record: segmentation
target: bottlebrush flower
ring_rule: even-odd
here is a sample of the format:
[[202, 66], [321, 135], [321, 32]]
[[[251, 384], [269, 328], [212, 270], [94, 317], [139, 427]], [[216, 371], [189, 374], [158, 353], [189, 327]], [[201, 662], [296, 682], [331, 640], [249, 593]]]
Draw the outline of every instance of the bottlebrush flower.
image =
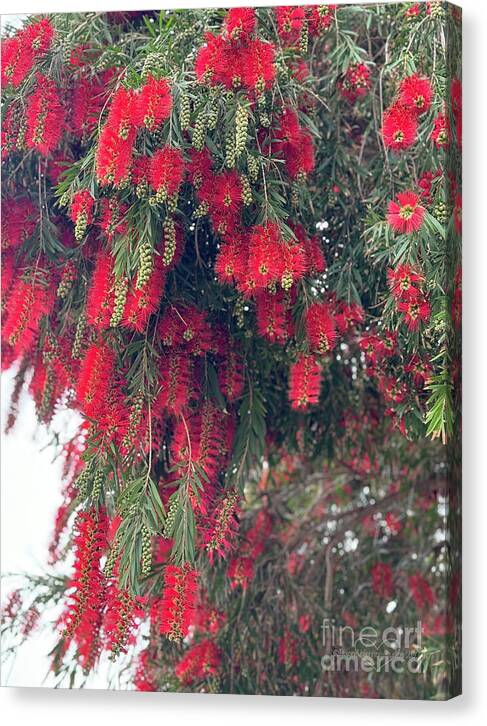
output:
[[196, 189], [200, 189], [202, 186], [207, 184], [209, 180], [213, 178], [212, 173], [213, 160], [209, 151], [206, 147], [200, 151], [193, 149], [190, 152], [190, 160], [187, 168], [189, 180]]
[[207, 639], [200, 642], [190, 647], [189, 649], [176, 665], [174, 673], [180, 682], [185, 685], [189, 685], [195, 681], [203, 680], [209, 677], [217, 674], [221, 663], [221, 652], [217, 645], [211, 640]]
[[344, 75], [339, 80], [337, 85], [341, 95], [351, 103], [354, 103], [357, 99], [366, 95], [371, 85], [370, 70], [363, 62], [349, 66]]
[[256, 305], [257, 327], [259, 335], [269, 340], [270, 342], [282, 344], [291, 336], [293, 328], [291, 316], [283, 292], [274, 294], [266, 292], [261, 292], [256, 297]]
[[245, 237], [237, 235], [232, 240], [222, 244], [216, 256], [214, 269], [218, 279], [221, 284], [231, 284], [243, 276], [246, 270], [248, 253]]
[[300, 126], [297, 115], [293, 109], [285, 108], [280, 119], [277, 131], [277, 139], [273, 143], [273, 147], [274, 151], [285, 159], [287, 172], [292, 179], [307, 175], [313, 170], [315, 162], [314, 151], [314, 145], [311, 136], [308, 131]]
[[305, 11], [307, 16], [309, 32], [311, 36], [315, 36], [320, 35], [330, 28], [335, 17], [336, 5], [321, 5], [317, 6], [309, 6], [305, 8]]
[[170, 115], [172, 108], [172, 97], [168, 81], [164, 78], [156, 79], [150, 74], [142, 87], [135, 104], [136, 120], [137, 125], [141, 127], [144, 126], [150, 131], [155, 131]]
[[133, 148], [137, 130], [135, 125], [136, 101], [134, 92], [121, 86], [113, 94], [107, 119], [100, 133], [96, 155], [96, 168], [97, 178], [100, 186], [106, 186], [111, 184], [117, 187], [121, 186], [128, 180], [133, 154]]
[[290, 47], [296, 45], [299, 41], [301, 32], [304, 26], [305, 20], [305, 9], [301, 7], [291, 6], [281, 6], [274, 9], [279, 37], [284, 47]]
[[242, 59], [243, 64], [240, 69], [242, 76], [242, 84], [250, 91], [255, 91], [258, 95], [272, 86], [276, 77], [275, 54], [275, 46], [268, 42], [255, 38], [249, 42], [245, 49], [245, 55]]
[[93, 221], [93, 212], [94, 200], [90, 193], [87, 189], [76, 192], [73, 196], [70, 207], [70, 217], [75, 225], [75, 235], [76, 239], [80, 239], [84, 236], [86, 229]]
[[158, 332], [163, 345], [168, 346], [180, 345], [187, 351], [197, 355], [201, 355], [211, 349], [211, 329], [208, 323], [204, 312], [191, 305], [181, 305], [177, 308], [173, 305], [165, 310], [159, 321]]
[[115, 276], [113, 270], [113, 260], [111, 254], [106, 250], [102, 249], [97, 254], [95, 266], [91, 279], [91, 284], [89, 289], [86, 308], [87, 318], [87, 322], [99, 331], [109, 328], [114, 306], [114, 292]]
[[411, 596], [419, 610], [423, 610], [427, 607], [432, 607], [436, 601], [435, 595], [432, 589], [424, 577], [418, 573], [414, 573], [408, 578], [408, 582]]
[[246, 42], [255, 32], [257, 20], [254, 8], [232, 8], [227, 13], [224, 23], [226, 32], [229, 38], [234, 41]]
[[236, 557], [230, 561], [227, 571], [227, 575], [230, 580], [230, 586], [232, 590], [240, 586], [244, 591], [247, 589], [248, 585], [253, 579], [255, 574], [254, 569], [254, 560], [250, 557]]
[[136, 669], [134, 677], [134, 685], [136, 690], [142, 692], [153, 692], [157, 691], [157, 683], [151, 667], [150, 649], [146, 647], [138, 656]]
[[46, 155], [55, 150], [61, 139], [64, 129], [65, 116], [56, 85], [52, 79], [37, 73], [35, 91], [27, 98], [26, 121], [26, 133], [25, 140], [28, 147], [36, 150], [41, 154]]
[[223, 56], [224, 39], [220, 36], [216, 36], [211, 33], [206, 33], [204, 37], [205, 43], [198, 51], [195, 62], [195, 71], [197, 79], [201, 83], [212, 83], [216, 74], [217, 69], [221, 67]]
[[26, 353], [33, 345], [37, 336], [41, 319], [50, 312], [55, 300], [55, 288], [52, 275], [38, 273], [23, 277], [19, 276], [14, 282], [7, 297], [2, 329], [2, 340], [12, 348], [15, 358], [21, 354]]
[[150, 167], [150, 183], [152, 187], [156, 192], [157, 197], [162, 201], [174, 195], [178, 192], [184, 176], [184, 160], [182, 154], [178, 149], [167, 146], [156, 151], [151, 160]]
[[305, 317], [305, 323], [307, 336], [311, 346], [317, 352], [321, 354], [329, 353], [334, 347], [336, 340], [336, 333], [335, 320], [327, 303], [312, 303], [306, 312]]
[[208, 555], [209, 559], [212, 564], [216, 555], [224, 559], [233, 544], [238, 530], [239, 497], [237, 491], [224, 491], [220, 496], [215, 506], [208, 516], [202, 527], [202, 544]]
[[128, 210], [128, 206], [119, 201], [117, 197], [113, 196], [108, 198], [104, 197], [101, 201], [99, 218], [97, 223], [100, 228], [105, 234], [108, 240], [112, 240], [115, 235], [123, 235], [127, 230], [126, 214]]
[[316, 276], [323, 273], [326, 269], [326, 263], [321, 243], [318, 237], [316, 236], [309, 237], [304, 230], [301, 225], [296, 225], [293, 229], [299, 242], [304, 246], [307, 272], [312, 276]]
[[421, 323], [426, 323], [429, 321], [431, 313], [431, 308], [430, 304], [426, 298], [422, 296], [418, 296], [409, 300], [398, 302], [398, 311], [404, 313], [404, 320], [409, 330], [412, 331], [418, 330]]
[[90, 77], [83, 75], [74, 79], [71, 92], [70, 103], [69, 129], [71, 134], [84, 143], [97, 126], [99, 118], [106, 100], [106, 86], [104, 82], [106, 74], [101, 74], [100, 76]]
[[428, 359], [422, 359], [415, 353], [409, 360], [404, 369], [406, 373], [411, 374], [415, 386], [422, 388], [431, 375], [432, 369]]
[[239, 399], [243, 392], [244, 386], [244, 367], [242, 357], [233, 347], [229, 347], [226, 351], [218, 367], [218, 380], [221, 391], [228, 401], [233, 402]]
[[457, 143], [461, 148], [462, 142], [462, 86], [461, 82], [457, 77], [451, 80], [450, 89], [450, 97], [452, 113], [454, 118], [455, 134]]
[[191, 390], [191, 360], [188, 354], [184, 352], [170, 352], [167, 356], [160, 358], [161, 369], [159, 381], [160, 389], [154, 402], [153, 409], [156, 415], [160, 408], [167, 413], [177, 415], [188, 406]]
[[67, 611], [63, 617], [65, 624], [64, 638], [70, 640], [74, 637], [77, 647], [77, 655], [86, 673], [92, 668], [99, 654], [101, 647], [99, 635], [102, 621], [102, 613], [105, 603], [105, 588], [104, 577], [100, 567], [100, 562], [107, 545], [108, 518], [103, 510], [99, 511], [92, 510], [79, 513], [76, 519], [74, 545], [75, 555], [74, 572], [69, 585], [74, 591], [70, 596]]
[[121, 652], [126, 653], [128, 645], [133, 639], [143, 613], [142, 606], [143, 602], [142, 598], [133, 598], [126, 589], [119, 588], [116, 572], [106, 585], [106, 595], [105, 610], [103, 622], [104, 637], [104, 648], [112, 652], [112, 657], [118, 656]]
[[123, 326], [141, 333], [145, 331], [149, 317], [158, 310], [161, 299], [163, 295], [166, 279], [166, 274], [161, 257], [157, 255], [154, 258], [154, 263], [148, 282], [141, 288], [137, 289], [137, 277], [129, 289], [125, 304], [122, 321]]
[[392, 294], [396, 299], [409, 299], [419, 297], [421, 284], [424, 282], [424, 277], [420, 271], [416, 268], [407, 263], [398, 266], [396, 270], [392, 269], [388, 269], [387, 276], [388, 283]]
[[3, 212], [1, 222], [1, 249], [14, 248], [18, 247], [32, 235], [36, 227], [39, 216], [38, 210], [31, 201], [27, 197], [12, 198], [5, 196], [3, 200], [4, 210], [8, 210], [8, 214]]
[[302, 278], [307, 271], [307, 260], [304, 245], [299, 242], [290, 241], [282, 244], [282, 253], [280, 276], [281, 287], [285, 290], [289, 290], [293, 284]]
[[433, 92], [429, 78], [419, 76], [418, 74], [412, 74], [411, 76], [404, 78], [400, 85], [399, 92], [399, 101], [403, 106], [416, 113], [421, 114], [429, 110], [431, 103]]
[[398, 151], [408, 148], [416, 141], [417, 128], [418, 124], [416, 116], [412, 111], [399, 104], [393, 104], [384, 114], [382, 133], [385, 146], [393, 150]]
[[234, 170], [230, 170], [206, 179], [208, 187], [202, 189], [199, 195], [200, 201], [205, 202], [208, 206], [208, 211], [214, 230], [224, 236], [228, 232], [233, 232], [238, 223], [240, 213], [242, 206], [242, 188], [238, 173]]
[[437, 148], [444, 148], [448, 146], [450, 142], [450, 125], [447, 118], [443, 114], [439, 114], [434, 121], [434, 127], [431, 135], [431, 139]]
[[249, 237], [249, 271], [256, 289], [265, 289], [270, 283], [279, 281], [281, 270], [281, 263], [282, 247], [283, 241], [279, 226], [275, 223], [270, 222], [265, 225], [253, 227]]
[[321, 366], [313, 356], [301, 354], [296, 361], [291, 365], [289, 379], [289, 399], [294, 410], [305, 410], [311, 406], [317, 404], [319, 400], [321, 384]]
[[1, 48], [2, 64], [2, 87], [6, 86], [10, 83], [15, 87], [19, 86], [32, 68], [36, 59], [44, 55], [50, 48], [54, 35], [54, 29], [49, 19], [43, 18], [35, 22], [29, 24], [18, 30], [14, 36], [2, 40]]
[[113, 375], [115, 364], [115, 352], [104, 343], [90, 345], [81, 364], [77, 386], [77, 398], [81, 406], [83, 411], [88, 417], [93, 418], [99, 408], [103, 406], [103, 401], [107, 394]]
[[364, 319], [364, 311], [362, 307], [355, 303], [348, 304], [341, 301], [338, 305], [338, 311], [335, 316], [335, 321], [339, 332], [344, 334], [354, 329], [356, 325], [363, 323]]
[[375, 593], [382, 598], [387, 599], [391, 599], [394, 591], [392, 567], [384, 563], [378, 563], [373, 566], [371, 571], [372, 579], [372, 587]]
[[194, 614], [197, 592], [197, 584], [199, 573], [188, 565], [180, 567], [170, 565], [165, 568], [163, 597], [160, 610], [160, 632], [165, 635], [171, 640], [176, 640], [186, 637]]
[[419, 203], [419, 196], [410, 190], [397, 194], [397, 201], [391, 200], [388, 205], [387, 221], [396, 232], [409, 234], [418, 231], [422, 225], [425, 213], [425, 209]]

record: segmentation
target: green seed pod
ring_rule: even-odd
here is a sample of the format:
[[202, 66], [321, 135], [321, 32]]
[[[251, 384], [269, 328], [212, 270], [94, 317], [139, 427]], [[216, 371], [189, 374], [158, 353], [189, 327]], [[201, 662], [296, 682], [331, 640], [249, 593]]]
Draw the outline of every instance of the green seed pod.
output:
[[81, 351], [83, 338], [86, 325], [86, 315], [84, 311], [79, 316], [76, 328], [71, 354], [74, 359], [79, 359], [81, 356]]
[[176, 249], [176, 231], [174, 219], [171, 217], [167, 217], [164, 223], [164, 251], [162, 256], [163, 264], [167, 267], [172, 263]]
[[225, 162], [227, 167], [231, 168], [235, 168], [236, 157], [235, 140], [233, 132], [227, 132], [226, 139]]
[[120, 323], [122, 319], [126, 302], [128, 287], [128, 281], [125, 277], [116, 281], [114, 289], [114, 306], [110, 321], [110, 327], [117, 327]]
[[242, 190], [242, 201], [245, 206], [250, 206], [253, 200], [252, 196], [252, 192], [248, 177], [244, 173], [240, 177], [241, 186]]
[[101, 470], [97, 470], [93, 479], [91, 494], [91, 498], [94, 503], [97, 503], [100, 496], [103, 482], [104, 478], [104, 474]]
[[248, 175], [251, 181], [254, 182], [257, 180], [259, 173], [260, 166], [257, 158], [247, 153], [247, 165]]
[[204, 148], [207, 122], [206, 112], [201, 110], [196, 119], [195, 127], [194, 127], [192, 139], [192, 144], [195, 149], [200, 151]]
[[153, 267], [153, 249], [151, 243], [145, 240], [140, 246], [139, 251], [139, 266], [137, 274], [137, 279], [135, 287], [140, 291], [148, 281], [151, 275]]
[[141, 547], [142, 551], [141, 564], [141, 572], [144, 577], [149, 574], [151, 569], [152, 561], [152, 537], [150, 531], [144, 524], [141, 532], [142, 536], [142, 540]]
[[191, 101], [189, 95], [183, 95], [181, 99], [180, 111], [179, 112], [179, 118], [182, 131], [189, 129], [191, 118]]
[[238, 158], [243, 151], [245, 150], [247, 138], [248, 120], [248, 113], [246, 107], [238, 105], [235, 120], [235, 156]]

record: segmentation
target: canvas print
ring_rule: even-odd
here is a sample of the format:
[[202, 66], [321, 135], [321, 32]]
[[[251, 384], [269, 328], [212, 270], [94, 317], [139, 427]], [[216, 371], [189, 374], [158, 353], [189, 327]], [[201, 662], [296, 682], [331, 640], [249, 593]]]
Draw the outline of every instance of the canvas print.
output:
[[[461, 692], [461, 127], [461, 11], [444, 2], [388, 3], [70, 13], [2, 17], [2, 443], [5, 541], [2, 589], [2, 684], [205, 693], [446, 700]], [[26, 565], [12, 570], [4, 564], [15, 551], [31, 552]], [[42, 666], [28, 677], [34, 660]]]

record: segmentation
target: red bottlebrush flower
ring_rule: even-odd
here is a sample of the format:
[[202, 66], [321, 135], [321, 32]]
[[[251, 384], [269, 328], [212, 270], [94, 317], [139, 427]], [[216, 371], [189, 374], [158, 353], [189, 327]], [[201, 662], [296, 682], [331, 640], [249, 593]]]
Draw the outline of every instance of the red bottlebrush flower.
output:
[[382, 340], [375, 334], [369, 334], [361, 337], [359, 344], [360, 349], [364, 352], [367, 362], [374, 366], [375, 366], [380, 359], [384, 354], [384, 350]]
[[416, 3], [412, 5], [409, 5], [404, 14], [406, 18], [415, 18], [419, 16], [421, 9], [420, 3]]
[[443, 114], [439, 114], [434, 121], [434, 127], [431, 135], [431, 139], [437, 148], [444, 148], [448, 146], [450, 142], [450, 125], [448, 120]]
[[421, 389], [430, 377], [432, 369], [427, 359], [423, 360], [415, 353], [409, 360], [404, 369], [406, 373], [411, 374], [415, 386]]
[[452, 112], [454, 119], [456, 142], [460, 148], [462, 145], [462, 85], [460, 80], [456, 78], [451, 80], [450, 91], [450, 97]]
[[276, 17], [278, 32], [279, 36], [284, 47], [290, 47], [296, 45], [299, 41], [301, 32], [304, 26], [305, 20], [305, 8], [294, 6], [281, 6], [274, 9]]
[[97, 126], [99, 118], [106, 100], [106, 86], [103, 75], [96, 77], [89, 77], [82, 75], [78, 78], [74, 79], [72, 89], [70, 103], [70, 132], [76, 138], [84, 143]]
[[158, 326], [158, 333], [164, 346], [181, 345], [187, 351], [197, 355], [201, 355], [210, 350], [212, 344], [211, 337], [211, 331], [204, 312], [191, 305], [177, 307], [172, 306], [167, 308], [160, 319]]
[[281, 270], [281, 258], [283, 241], [279, 226], [275, 223], [269, 223], [263, 226], [257, 226], [252, 229], [249, 238], [249, 272], [254, 283], [256, 289], [265, 289], [270, 283], [279, 281]]
[[216, 36], [211, 33], [206, 33], [204, 38], [205, 44], [199, 49], [195, 63], [195, 71], [198, 81], [202, 83], [212, 83], [218, 68], [221, 67], [223, 57], [224, 39], [220, 36]]
[[304, 634], [304, 633], [308, 632], [311, 626], [311, 620], [310, 616], [306, 614], [307, 615], [301, 615], [298, 620], [298, 628], [299, 632]]
[[254, 579], [254, 559], [250, 557], [236, 557], [230, 561], [227, 571], [227, 575], [230, 580], [230, 585], [231, 589], [235, 589], [240, 586], [242, 590], [246, 590], [249, 583]]
[[152, 187], [156, 192], [159, 197], [163, 200], [174, 195], [178, 192], [184, 176], [184, 160], [182, 154], [178, 149], [169, 146], [165, 146], [153, 154], [150, 166], [150, 182]]
[[269, 340], [270, 342], [282, 344], [289, 338], [292, 331], [292, 321], [288, 307], [283, 293], [272, 294], [267, 292], [261, 292], [256, 297], [256, 307], [257, 327], [259, 335]]
[[418, 123], [416, 116], [412, 111], [399, 104], [393, 104], [384, 114], [382, 133], [385, 146], [393, 150], [398, 151], [408, 148], [415, 143]]
[[281, 281], [281, 285], [284, 290], [289, 290], [295, 282], [302, 278], [308, 269], [307, 262], [306, 251], [302, 243], [291, 241], [282, 245], [281, 274], [280, 272]]
[[384, 376], [379, 379], [379, 389], [383, 395], [386, 402], [392, 406], [394, 404], [400, 404], [405, 400], [407, 393], [407, 389], [405, 385], [394, 378], [386, 376]]
[[42, 317], [49, 314], [55, 300], [55, 289], [52, 276], [36, 273], [31, 278], [18, 276], [13, 283], [7, 299], [2, 329], [2, 340], [11, 347], [15, 358], [31, 349], [36, 339]]
[[427, 607], [432, 607], [436, 601], [435, 595], [432, 589], [424, 577], [423, 577], [418, 573], [413, 573], [408, 579], [409, 588], [411, 593], [411, 596], [419, 610], [423, 610]]
[[55, 150], [59, 143], [64, 130], [64, 124], [65, 116], [56, 85], [52, 80], [38, 73], [36, 77], [36, 88], [27, 100], [26, 121], [26, 133], [25, 140], [28, 147], [36, 150], [41, 154], [46, 155]]
[[176, 665], [175, 670], [175, 674], [179, 681], [185, 685], [189, 685], [196, 680], [203, 680], [213, 675], [217, 675], [221, 662], [221, 652], [217, 645], [211, 640], [205, 640], [194, 645], [190, 648]]
[[85, 230], [93, 221], [93, 212], [94, 200], [90, 193], [87, 189], [76, 192], [73, 196], [70, 207], [70, 217], [77, 229]]
[[276, 77], [275, 54], [275, 47], [270, 43], [257, 38], [250, 41], [245, 48], [245, 52], [240, 69], [243, 85], [249, 90], [256, 91], [259, 95], [265, 90], [271, 87]]
[[187, 407], [191, 391], [191, 360], [187, 353], [177, 352], [171, 352], [165, 357], [161, 359], [160, 390], [154, 402], [153, 409], [155, 416], [159, 415], [159, 409], [171, 414], [178, 414]]
[[162, 258], [157, 255], [154, 258], [154, 263], [152, 271], [148, 281], [141, 289], [137, 289], [137, 276], [128, 293], [125, 304], [122, 321], [123, 326], [141, 333], [145, 331], [149, 317], [158, 310], [161, 299], [163, 295], [166, 279], [166, 272], [164, 268]]
[[372, 579], [372, 587], [375, 593], [382, 598], [387, 599], [391, 599], [394, 591], [393, 578], [393, 574], [391, 566], [384, 563], [378, 563], [373, 566], [371, 571]]
[[407, 300], [413, 298], [417, 298], [420, 293], [420, 288], [425, 278], [420, 271], [406, 263], [398, 266], [396, 270], [389, 269], [387, 273], [387, 279], [392, 295], [399, 300]]
[[34, 55], [31, 49], [23, 45], [21, 36], [18, 32], [15, 36], [3, 38], [1, 42], [1, 84], [4, 89], [10, 84], [15, 87], [19, 86], [32, 68], [34, 63]]
[[334, 347], [336, 340], [336, 332], [335, 321], [328, 304], [324, 303], [312, 303], [306, 312], [305, 319], [306, 331], [308, 339], [313, 350], [321, 354], [329, 353]]
[[341, 95], [351, 103], [354, 103], [357, 99], [366, 95], [371, 85], [370, 70], [364, 63], [358, 63], [350, 66], [339, 80], [337, 85]]
[[238, 493], [234, 491], [224, 491], [213, 510], [209, 515], [203, 527], [202, 540], [202, 544], [208, 555], [210, 561], [213, 565], [215, 555], [221, 558], [224, 558], [232, 546], [237, 533], [238, 525], [239, 501]]
[[170, 115], [172, 108], [172, 97], [168, 81], [164, 78], [156, 79], [150, 74], [142, 88], [140, 94], [136, 102], [136, 122], [139, 127], [145, 126], [150, 131], [155, 131]]
[[91, 280], [91, 285], [88, 294], [86, 309], [87, 317], [87, 322], [99, 331], [106, 329], [110, 326], [110, 320], [113, 312], [114, 300], [114, 292], [115, 276], [113, 270], [113, 260], [109, 252], [105, 250], [100, 250], [97, 255], [94, 269]]
[[316, 276], [326, 271], [326, 262], [320, 240], [315, 236], [309, 237], [301, 226], [300, 224], [293, 228], [298, 240], [304, 245], [306, 260], [307, 272], [311, 275]]
[[246, 241], [243, 236], [238, 235], [231, 240], [221, 245], [215, 260], [215, 272], [221, 284], [231, 284], [244, 276], [247, 266], [248, 251]]
[[127, 652], [127, 646], [133, 639], [143, 613], [141, 598], [133, 598], [126, 589], [120, 589], [117, 578], [112, 576], [106, 587], [106, 600], [103, 626], [105, 637], [104, 647], [115, 656]]
[[297, 115], [294, 110], [287, 108], [282, 114], [277, 131], [278, 139], [272, 144], [275, 151], [285, 159], [286, 164], [286, 168], [291, 178], [296, 178], [299, 176], [305, 176], [313, 170], [315, 162], [313, 141], [308, 131], [301, 128]]
[[225, 353], [224, 357], [218, 367], [218, 380], [221, 391], [228, 401], [233, 402], [240, 398], [244, 389], [244, 367], [241, 355], [231, 346]]
[[455, 201], [453, 210], [453, 214], [455, 230], [457, 234], [461, 235], [462, 229], [462, 197], [460, 193], [457, 193], [455, 197]]
[[257, 20], [254, 8], [232, 8], [227, 13], [224, 23], [226, 32], [229, 38], [234, 41], [246, 42], [255, 32]]
[[398, 310], [404, 314], [404, 319], [407, 326], [410, 331], [418, 330], [421, 323], [426, 323], [429, 321], [431, 313], [431, 308], [430, 304], [426, 298], [421, 296], [405, 301], [398, 302]]
[[320, 364], [312, 355], [301, 354], [295, 363], [293, 363], [290, 369], [289, 384], [289, 399], [293, 409], [302, 411], [318, 403], [320, 394], [322, 372]]
[[77, 386], [77, 398], [85, 414], [92, 418], [102, 405], [107, 394], [112, 378], [115, 365], [115, 353], [104, 343], [100, 344], [94, 344], [89, 347], [81, 364]]
[[418, 186], [420, 190], [420, 195], [427, 203], [431, 203], [432, 199], [431, 195], [433, 182], [436, 179], [442, 175], [441, 169], [439, 169], [435, 172], [431, 171], [427, 171], [423, 173], [420, 177], [418, 182]]
[[311, 36], [316, 36], [321, 34], [328, 30], [332, 24], [335, 16], [336, 5], [321, 5], [317, 6], [311, 6], [304, 8], [307, 15], [309, 32]]
[[297, 641], [286, 628], [283, 638], [280, 639], [278, 647], [278, 656], [279, 662], [287, 668], [294, 667], [298, 663], [297, 646]]
[[102, 620], [102, 613], [105, 603], [105, 586], [104, 577], [100, 567], [100, 562], [107, 545], [108, 519], [104, 511], [93, 511], [79, 512], [76, 522], [74, 544], [75, 556], [74, 571], [70, 584], [73, 592], [70, 596], [67, 610], [63, 617], [65, 625], [64, 638], [70, 640], [74, 637], [77, 647], [77, 655], [86, 673], [92, 668], [101, 650], [100, 631]]
[[3, 202], [3, 212], [1, 222], [1, 249], [14, 248], [19, 246], [32, 235], [36, 227], [39, 216], [38, 210], [29, 199], [24, 197], [14, 198], [4, 197]]
[[98, 182], [102, 186], [112, 185], [119, 186], [128, 181], [132, 161], [134, 144], [137, 130], [135, 125], [136, 99], [134, 92], [121, 86], [113, 94], [107, 119], [100, 134], [96, 156], [96, 170]]
[[387, 221], [396, 232], [409, 234], [418, 231], [422, 225], [425, 213], [425, 209], [419, 203], [419, 196], [410, 190], [397, 194], [397, 201], [391, 200], [388, 205]]
[[400, 85], [399, 92], [399, 100], [402, 105], [412, 111], [421, 114], [429, 110], [431, 103], [433, 92], [429, 78], [419, 76], [418, 74], [412, 74], [411, 76], [404, 78]]
[[338, 311], [335, 317], [337, 328], [340, 333], [344, 334], [354, 329], [357, 324], [363, 323], [364, 319], [364, 312], [362, 307], [355, 303], [348, 304], [341, 302], [338, 306]]
[[153, 692], [157, 691], [157, 683], [155, 679], [155, 676], [152, 670], [150, 660], [150, 651], [148, 647], [139, 654], [134, 679], [134, 685], [136, 690], [140, 692]]
[[22, 82], [34, 65], [35, 59], [45, 54], [50, 48], [54, 34], [54, 30], [50, 22], [46, 17], [21, 28], [13, 37], [3, 39], [1, 44], [2, 76], [2, 86], [7, 86], [10, 82], [15, 88]]
[[161, 603], [160, 624], [160, 632], [165, 635], [171, 640], [176, 640], [186, 637], [194, 613], [197, 591], [198, 572], [187, 565], [180, 567], [169, 565], [165, 570], [163, 598]]
[[97, 224], [105, 234], [109, 241], [116, 235], [123, 235], [127, 230], [128, 226], [125, 218], [128, 208], [125, 204], [121, 203], [116, 197], [105, 198], [101, 199], [100, 214]]
[[211, 175], [213, 162], [210, 151], [206, 148], [200, 151], [193, 149], [190, 152], [190, 161], [187, 168], [189, 180], [197, 190], [214, 177]]
[[3, 625], [6, 619], [10, 620], [14, 620], [21, 607], [22, 603], [22, 596], [20, 590], [13, 590], [9, 595], [5, 604], [2, 608], [1, 611], [0, 619]]
[[241, 183], [238, 174], [234, 169], [211, 177], [206, 180], [208, 186], [200, 192], [199, 197], [200, 201], [204, 202], [208, 205], [210, 218], [215, 231], [222, 235], [233, 231], [238, 222], [239, 217], [242, 206], [242, 192]]

